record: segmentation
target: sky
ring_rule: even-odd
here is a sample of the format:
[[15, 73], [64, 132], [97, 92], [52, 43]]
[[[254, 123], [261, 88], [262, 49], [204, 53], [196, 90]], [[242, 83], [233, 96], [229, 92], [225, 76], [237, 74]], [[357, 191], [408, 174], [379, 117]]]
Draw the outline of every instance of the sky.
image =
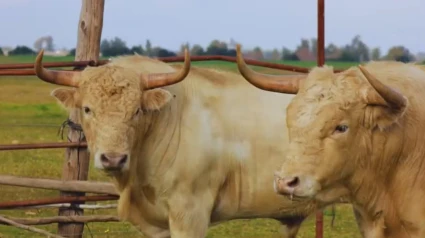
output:
[[[215, 38], [227, 42], [232, 38], [242, 45], [246, 50], [258, 46], [264, 49], [282, 48], [284, 46], [293, 50], [300, 44], [301, 38], [311, 38], [317, 36], [317, 0], [166, 0], [105, 0], [104, 17], [102, 39], [110, 39], [117, 36], [124, 40], [128, 46], [144, 44], [148, 38], [154, 46], [159, 46], [171, 50], [178, 50], [181, 44], [187, 42], [205, 47]], [[412, 53], [425, 52], [425, 0], [325, 0], [325, 44], [333, 43], [339, 46], [348, 44], [357, 33], [369, 47], [380, 47], [383, 54], [393, 45], [405, 45]], [[56, 48], [75, 48], [77, 38], [77, 28], [82, 0], [0, 0], [0, 46], [26, 45], [32, 47], [35, 40], [41, 36], [52, 35]]]

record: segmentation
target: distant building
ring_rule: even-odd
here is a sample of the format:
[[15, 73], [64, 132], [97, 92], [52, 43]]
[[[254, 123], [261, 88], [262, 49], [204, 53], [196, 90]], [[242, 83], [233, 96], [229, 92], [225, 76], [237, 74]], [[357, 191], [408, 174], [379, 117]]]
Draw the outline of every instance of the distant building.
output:
[[14, 49], [11, 47], [1, 47], [2, 50], [4, 55], [7, 56], [10, 54], [8, 53]]
[[417, 61], [424, 61], [425, 59], [425, 52], [419, 52], [419, 54], [418, 52], [416, 56], [415, 56]]
[[63, 50], [50, 51], [46, 51], [45, 50], [44, 55], [51, 56], [66, 56], [68, 55], [70, 51], [65, 49], [61, 49]]
[[314, 61], [316, 60], [316, 56], [313, 52], [312, 53], [308, 47], [303, 47], [299, 49], [295, 52], [295, 53], [299, 60], [302, 61]]

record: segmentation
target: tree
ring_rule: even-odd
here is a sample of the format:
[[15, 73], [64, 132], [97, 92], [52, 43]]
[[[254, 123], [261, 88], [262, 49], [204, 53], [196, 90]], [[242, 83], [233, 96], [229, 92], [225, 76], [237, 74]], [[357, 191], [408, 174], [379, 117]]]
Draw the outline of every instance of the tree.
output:
[[191, 54], [192, 55], [204, 55], [205, 53], [203, 48], [199, 44], [195, 44], [194, 46], [193, 44], [191, 51], [190, 50]]
[[355, 35], [357, 36], [354, 36], [351, 42], [351, 44], [348, 44], [341, 48], [341, 54], [339, 60], [346, 61], [356, 62], [369, 61], [370, 59], [370, 54], [368, 46], [362, 41], [359, 35]]
[[271, 59], [277, 61], [275, 60], [279, 60], [281, 57], [281, 56], [278, 50], [278, 49], [275, 48], [275, 50], [274, 48], [271, 55]]
[[298, 46], [296, 50], [297, 51], [300, 49], [305, 48], [309, 50], [310, 50], [310, 44], [309, 40], [303, 38], [302, 40], [301, 38], [301, 45]]
[[221, 55], [230, 56], [234, 56], [236, 55], [236, 51], [232, 49], [233, 50], [229, 50], [227, 44], [224, 42], [217, 40], [213, 40], [209, 45], [206, 50], [206, 54], [211, 55]]
[[362, 41], [361, 42], [361, 37], [358, 35], [357, 35], [353, 38], [352, 42], [352, 46], [354, 50], [356, 57], [358, 57], [358, 61], [360, 62], [365, 61], [369, 61], [370, 59], [369, 49], [367, 45]]
[[381, 57], [381, 53], [380, 48], [376, 47], [377, 48], [373, 48], [371, 52], [371, 56], [372, 60], [376, 60], [375, 61], [380, 59]]
[[147, 39], [146, 42], [145, 47], [145, 51], [147, 56], [151, 57], [153, 56], [152, 53], [153, 53], [152, 51], [152, 47], [151, 43], [149, 39]]
[[26, 46], [17, 46], [16, 48], [9, 52], [9, 55], [31, 55], [36, 53], [30, 48]]
[[76, 49], [74, 48], [70, 50], [68, 54], [68, 56], [75, 56], [76, 52]]
[[0, 56], [3, 56], [4, 54], [3, 50], [2, 49], [1, 47], [0, 50]]
[[388, 60], [394, 60], [404, 62], [409, 62], [415, 60], [415, 57], [411, 54], [409, 50], [403, 46], [395, 46], [390, 48], [386, 56], [384, 57]]
[[263, 60], [264, 58], [263, 52], [262, 52], [261, 48], [257, 46], [257, 48], [256, 46], [253, 50], [253, 57], [258, 60]]
[[104, 52], [106, 52], [111, 48], [110, 43], [108, 40], [104, 39], [101, 42], [100, 47], [100, 51], [104, 57], [105, 56], [106, 56]]
[[284, 60], [293, 60], [298, 61], [299, 59], [297, 55], [293, 52], [287, 48], [285, 47], [283, 47], [282, 52], [281, 59]]
[[158, 57], [168, 57], [177, 56], [177, 54], [176, 53], [160, 47], [155, 47], [152, 49], [152, 53], [153, 55], [151, 56]]
[[184, 50], [187, 49], [190, 51], [190, 45], [187, 41], [186, 43], [182, 44], [180, 48], [179, 55], [184, 55]]
[[107, 40], [102, 40], [100, 48], [101, 51], [103, 56], [116, 56], [121, 55], [130, 54], [130, 50], [126, 45], [126, 44], [123, 40], [118, 37], [115, 37], [115, 38], [109, 41]]
[[137, 45], [139, 46], [133, 46], [130, 50], [130, 51], [132, 54], [136, 53], [140, 55], [144, 55], [145, 53], [145, 52], [142, 45]]
[[206, 53], [209, 55], [225, 55], [225, 54], [227, 51], [227, 45], [223, 42], [218, 41], [220, 40], [213, 40], [208, 46], [206, 50]]
[[338, 50], [338, 48], [335, 44], [331, 43], [325, 48], [325, 54], [327, 55], [331, 55], [335, 54]]

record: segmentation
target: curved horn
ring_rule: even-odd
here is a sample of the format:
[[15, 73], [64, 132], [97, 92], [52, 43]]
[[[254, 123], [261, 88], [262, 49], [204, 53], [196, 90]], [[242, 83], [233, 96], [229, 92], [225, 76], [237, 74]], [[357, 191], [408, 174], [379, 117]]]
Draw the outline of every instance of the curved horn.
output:
[[[358, 67], [368, 81], [376, 91], [393, 109], [397, 109], [397, 110], [405, 108], [407, 104], [407, 99], [401, 94], [390, 87], [386, 85], [381, 82], [374, 76], [368, 71], [364, 68], [364, 66], [359, 65]], [[373, 97], [372, 96], [371, 100], [376, 102], [383, 101]]]
[[78, 87], [78, 76], [82, 73], [78, 72], [67, 71], [62, 71], [48, 70], [43, 67], [42, 62], [44, 52], [43, 48], [37, 56], [36, 59], [34, 66], [35, 73], [37, 77], [46, 82], [59, 85], [67, 86]]
[[262, 74], [254, 71], [247, 66], [243, 58], [241, 51], [241, 45], [237, 44], [236, 48], [237, 54], [236, 59], [237, 57], [237, 63], [238, 69], [242, 76], [250, 83], [258, 88], [268, 91], [283, 93], [292, 94], [297, 94], [299, 87], [300, 80], [301, 80], [307, 77], [305, 75], [295, 76], [276, 75], [272, 75]]
[[178, 72], [168, 73], [154, 73], [146, 75], [142, 75], [141, 78], [141, 85], [142, 83], [144, 89], [152, 89], [169, 85], [175, 84], [183, 80], [189, 74], [191, 65], [190, 58], [189, 50], [186, 48], [184, 53], [185, 57], [184, 64], [183, 68]]

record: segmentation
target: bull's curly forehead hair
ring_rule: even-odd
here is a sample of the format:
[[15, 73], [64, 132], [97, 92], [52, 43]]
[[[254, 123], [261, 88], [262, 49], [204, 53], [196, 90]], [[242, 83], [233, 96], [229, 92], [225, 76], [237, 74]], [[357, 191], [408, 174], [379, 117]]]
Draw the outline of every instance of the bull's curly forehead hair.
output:
[[130, 69], [126, 69], [122, 67], [113, 65], [107, 65], [99, 67], [91, 67], [82, 72], [80, 86], [88, 85], [92, 85], [100, 87], [104, 90], [117, 90], [126, 88], [130, 89], [131, 88], [135, 90], [140, 90], [139, 85], [139, 81], [138, 74], [134, 71]]
[[361, 85], [367, 82], [360, 80], [359, 75], [360, 71], [355, 67], [350, 68], [345, 71], [341, 73], [334, 73], [332, 66], [325, 66], [321, 67], [317, 67], [313, 68], [306, 79], [300, 84], [300, 88], [299, 93], [304, 100], [314, 102], [319, 102], [323, 99], [327, 100], [334, 99], [344, 93], [344, 99], [354, 99], [349, 95], [355, 96], [358, 94], [358, 90]]
[[304, 127], [316, 121], [318, 115], [324, 110], [323, 107], [332, 108], [334, 104], [335, 109], [348, 109], [352, 103], [355, 103], [361, 100], [360, 94], [363, 92], [359, 89], [364, 82], [358, 77], [359, 73], [358, 69], [354, 68], [350, 68], [342, 73], [334, 74], [332, 66], [314, 67], [306, 78], [300, 85], [300, 90], [288, 107], [288, 119], [289, 125], [293, 125], [299, 127]]

